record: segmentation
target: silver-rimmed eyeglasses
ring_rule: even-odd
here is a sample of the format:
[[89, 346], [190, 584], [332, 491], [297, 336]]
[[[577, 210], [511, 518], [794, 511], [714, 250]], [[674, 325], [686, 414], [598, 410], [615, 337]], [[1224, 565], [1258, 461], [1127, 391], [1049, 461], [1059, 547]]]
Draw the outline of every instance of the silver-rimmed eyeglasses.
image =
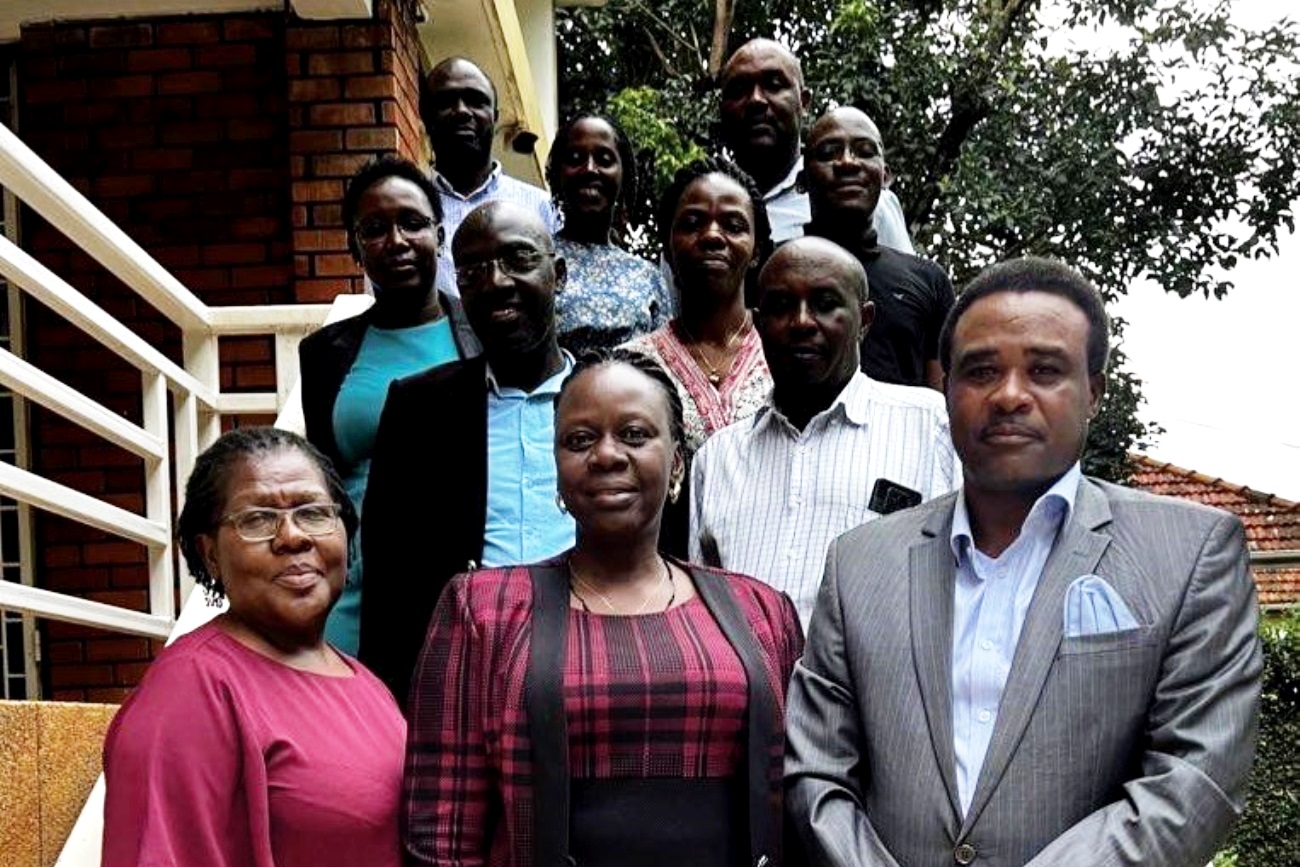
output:
[[362, 244], [373, 244], [385, 240], [395, 227], [402, 236], [408, 240], [415, 238], [437, 227], [437, 222], [434, 218], [414, 213], [400, 214], [396, 219], [391, 221], [376, 217], [366, 218], [355, 223], [354, 231], [357, 238]]
[[339, 527], [340, 509], [336, 503], [309, 503], [290, 508], [259, 507], [247, 509], [225, 515], [219, 520], [220, 524], [230, 524], [242, 540], [249, 542], [259, 542], [271, 540], [277, 536], [286, 517], [290, 519], [297, 529], [308, 536], [316, 537], [328, 535]]
[[488, 275], [494, 266], [498, 268], [506, 275], [512, 277], [522, 277], [528, 275], [546, 259], [556, 257], [555, 252], [546, 252], [529, 247], [514, 247], [506, 250], [494, 257], [490, 257], [480, 261], [455, 267], [457, 285], [473, 285]]

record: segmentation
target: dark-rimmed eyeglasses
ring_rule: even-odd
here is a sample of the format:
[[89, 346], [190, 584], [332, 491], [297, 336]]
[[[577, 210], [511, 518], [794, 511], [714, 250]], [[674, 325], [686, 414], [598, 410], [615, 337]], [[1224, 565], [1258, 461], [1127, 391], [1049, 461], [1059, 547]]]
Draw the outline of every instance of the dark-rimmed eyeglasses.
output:
[[417, 214], [403, 214], [392, 220], [375, 217], [363, 219], [355, 224], [354, 231], [356, 238], [361, 242], [367, 244], [377, 243], [386, 239], [395, 227], [402, 236], [409, 240], [417, 237], [434, 229], [438, 222], [433, 218]]
[[509, 249], [494, 257], [490, 257], [478, 262], [456, 267], [456, 279], [459, 286], [471, 285], [489, 276], [491, 267], [497, 267], [506, 275], [512, 277], [522, 277], [531, 273], [546, 259], [556, 257], [555, 252], [545, 252], [527, 247], [517, 247]]
[[219, 524], [230, 524], [242, 540], [249, 542], [260, 542], [270, 540], [277, 536], [286, 517], [291, 521], [297, 529], [308, 536], [317, 537], [328, 535], [338, 529], [341, 507], [332, 503], [309, 503], [290, 508], [259, 507], [247, 509], [225, 515], [220, 519]]

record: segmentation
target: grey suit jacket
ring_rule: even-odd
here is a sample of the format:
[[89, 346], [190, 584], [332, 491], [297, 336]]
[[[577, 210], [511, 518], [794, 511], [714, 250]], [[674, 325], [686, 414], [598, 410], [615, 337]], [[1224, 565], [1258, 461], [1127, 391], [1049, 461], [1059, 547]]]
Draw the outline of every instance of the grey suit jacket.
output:
[[[1032, 598], [969, 813], [962, 817], [956, 788], [951, 695], [954, 564], [949, 538], [956, 493], [848, 532], [832, 545], [803, 660], [795, 667], [787, 703], [786, 807], [812, 864], [941, 867], [970, 863], [981, 865], [1205, 865], [1242, 809], [1254, 746], [1261, 667], [1255, 599], [1240, 522], [1225, 512], [1084, 479]], [[1070, 582], [1089, 573], [1102, 576], [1121, 595], [1142, 626], [1110, 635], [1064, 638], [1064, 602]]]

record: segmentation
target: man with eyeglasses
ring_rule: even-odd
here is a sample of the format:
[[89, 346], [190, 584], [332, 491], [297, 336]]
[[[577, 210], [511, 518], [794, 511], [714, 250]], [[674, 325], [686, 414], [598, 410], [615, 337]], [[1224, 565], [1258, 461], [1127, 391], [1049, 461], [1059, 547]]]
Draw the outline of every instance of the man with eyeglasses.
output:
[[808, 191], [811, 217], [804, 234], [832, 239], [857, 257], [867, 272], [876, 317], [861, 344], [861, 370], [871, 378], [886, 383], [942, 388], [942, 372], [938, 358], [938, 338], [945, 318], [956, 297], [949, 277], [936, 263], [881, 244], [874, 221], [887, 171], [879, 128], [861, 111], [851, 107], [839, 107], [825, 114], [811, 128], [805, 148], [800, 184]]
[[[811, 101], [811, 93], [805, 86], [800, 61], [788, 48], [770, 39], [753, 39], [742, 46], [730, 57], [719, 74], [719, 131], [722, 142], [737, 164], [753, 178], [762, 192], [772, 229], [772, 240], [778, 244], [803, 234], [810, 215], [808, 195], [796, 182], [803, 165], [799, 150], [803, 119]], [[913, 250], [900, 204], [895, 195], [887, 189], [882, 192], [881, 203], [873, 217], [881, 243], [910, 254]]]
[[363, 510], [362, 547], [365, 593], [362, 597], [360, 659], [386, 683], [403, 706], [429, 619], [442, 588], [457, 573], [482, 566], [503, 566], [544, 560], [570, 548], [574, 540], [573, 520], [558, 508], [554, 456], [554, 399], [574, 362], [558, 345], [553, 303], [566, 277], [565, 261], [555, 254], [550, 230], [534, 212], [513, 203], [490, 202], [469, 213], [452, 241], [457, 280], [467, 317], [482, 343], [483, 355], [399, 380], [390, 388], [378, 429]]
[[[548, 194], [544, 190], [505, 175], [499, 162], [492, 159], [491, 148], [499, 113], [494, 85], [478, 66], [465, 58], [451, 56], [437, 64], [424, 79], [420, 107], [421, 117], [429, 136], [435, 162], [433, 177], [441, 202], [446, 237], [453, 238], [465, 215], [487, 201], [507, 201], [516, 203], [534, 212], [552, 234], [558, 227]], [[438, 289], [451, 294], [456, 294], [453, 263], [445, 247], [439, 256]]]

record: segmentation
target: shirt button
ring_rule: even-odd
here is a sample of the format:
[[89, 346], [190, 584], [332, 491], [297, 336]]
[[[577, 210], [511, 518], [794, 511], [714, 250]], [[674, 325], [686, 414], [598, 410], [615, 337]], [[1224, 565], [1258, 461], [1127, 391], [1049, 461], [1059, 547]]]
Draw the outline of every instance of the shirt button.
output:
[[992, 650], [994, 646], [994, 642], [989, 639], [984, 639], [981, 643], [981, 648], [986, 651]]
[[992, 713], [988, 710], [981, 710], [978, 714], [978, 720], [982, 723], [988, 723], [992, 718]]
[[956, 847], [953, 854], [954, 860], [958, 865], [969, 865], [974, 862], [977, 853], [973, 846], [967, 843], [963, 843]]

